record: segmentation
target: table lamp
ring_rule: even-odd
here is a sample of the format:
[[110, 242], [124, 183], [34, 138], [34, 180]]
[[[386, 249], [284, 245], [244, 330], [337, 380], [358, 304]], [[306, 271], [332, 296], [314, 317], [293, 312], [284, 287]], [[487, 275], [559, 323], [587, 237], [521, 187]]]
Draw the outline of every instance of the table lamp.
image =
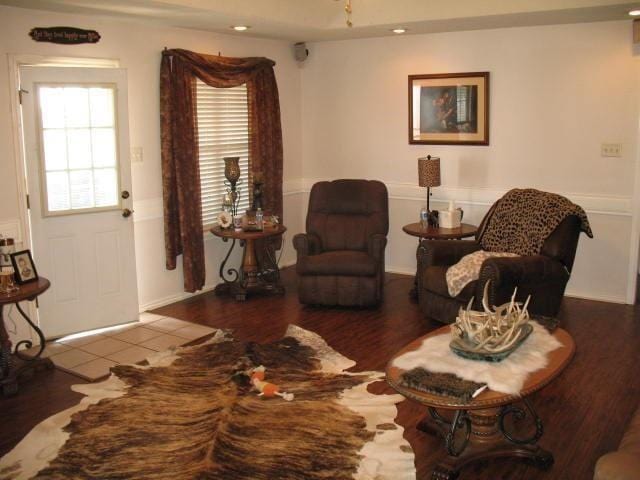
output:
[[430, 188], [442, 185], [441, 184], [440, 171], [440, 158], [429, 155], [418, 159], [418, 168], [419, 186], [423, 187], [427, 187], [427, 209], [429, 213], [431, 213], [430, 206], [430, 194], [431, 196]]

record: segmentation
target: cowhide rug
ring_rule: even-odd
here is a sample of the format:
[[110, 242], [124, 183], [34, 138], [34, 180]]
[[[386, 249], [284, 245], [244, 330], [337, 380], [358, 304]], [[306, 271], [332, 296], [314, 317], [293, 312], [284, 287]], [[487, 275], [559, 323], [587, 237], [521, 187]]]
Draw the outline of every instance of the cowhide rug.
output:
[[[99, 384], [76, 385], [72, 389], [87, 395], [78, 405], [51, 417], [37, 426], [8, 454], [0, 460], [0, 479], [165, 479], [338, 480], [342, 479], [381, 480], [415, 479], [414, 455], [403, 435], [402, 427], [394, 423], [399, 395], [372, 395], [366, 386], [382, 378], [381, 372], [348, 373], [344, 371], [355, 363], [334, 351], [318, 335], [291, 325], [284, 339], [267, 345], [235, 341], [228, 332], [220, 331], [207, 343], [156, 354], [148, 360], [149, 366], [122, 365], [114, 367], [112, 377]], [[289, 403], [280, 398], [262, 399], [234, 374], [259, 365], [265, 365], [267, 380], [294, 394], [296, 398]]]

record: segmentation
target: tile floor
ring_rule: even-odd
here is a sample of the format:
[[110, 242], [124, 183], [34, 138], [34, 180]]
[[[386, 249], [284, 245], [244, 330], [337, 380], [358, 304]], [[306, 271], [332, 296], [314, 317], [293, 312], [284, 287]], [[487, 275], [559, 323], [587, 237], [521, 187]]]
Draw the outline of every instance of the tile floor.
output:
[[51, 358], [56, 367], [90, 381], [100, 379], [109, 374], [110, 368], [118, 364], [129, 364], [141, 362], [153, 353], [184, 344], [213, 333], [216, 329], [168, 317], [145, 313], [140, 314], [139, 322], [83, 336], [71, 336], [47, 343], [42, 356]]

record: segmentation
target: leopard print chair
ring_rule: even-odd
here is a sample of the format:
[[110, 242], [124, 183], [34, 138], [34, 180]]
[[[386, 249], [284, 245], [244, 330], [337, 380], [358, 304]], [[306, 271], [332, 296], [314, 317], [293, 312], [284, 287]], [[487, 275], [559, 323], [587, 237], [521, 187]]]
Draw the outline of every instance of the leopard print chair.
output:
[[[522, 254], [516, 257], [490, 257], [482, 263], [478, 280], [470, 282], [455, 298], [449, 295], [446, 279], [446, 271], [464, 256], [483, 248], [483, 237], [501, 199], [494, 204], [482, 220], [474, 241], [422, 240], [417, 252], [417, 288], [420, 308], [426, 317], [444, 323], [453, 323], [461, 307], [465, 307], [473, 296], [473, 309], [482, 310], [481, 301], [485, 284], [490, 281], [488, 292], [490, 305], [500, 305], [509, 301], [515, 288], [518, 287], [516, 300], [522, 302], [531, 294], [531, 299], [528, 310], [534, 316], [553, 317], [557, 315], [574, 262], [579, 236], [581, 230], [592, 236], [583, 209], [572, 204], [580, 213], [565, 216], [542, 242], [539, 253], [532, 255]], [[533, 190], [535, 195], [549, 195], [566, 200], [561, 196]], [[530, 209], [523, 209], [521, 216], [533, 215]], [[530, 223], [535, 229], [540, 219], [535, 218]], [[520, 236], [526, 240], [533, 232], [525, 233]], [[509, 225], [503, 225], [503, 232], [509, 231]], [[494, 231], [501, 225], [492, 225]], [[502, 217], [499, 222], [507, 222]], [[531, 190], [521, 191], [530, 194]]]

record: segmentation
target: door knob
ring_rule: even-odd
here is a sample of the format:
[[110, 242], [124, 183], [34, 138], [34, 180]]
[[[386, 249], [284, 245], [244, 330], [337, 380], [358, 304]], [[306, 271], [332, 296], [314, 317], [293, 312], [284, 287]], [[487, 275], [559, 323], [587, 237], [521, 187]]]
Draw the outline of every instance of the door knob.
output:
[[130, 217], [133, 212], [134, 214], [134, 211], [129, 209], [130, 208], [125, 208], [124, 210], [123, 208], [122, 215], [125, 219], [126, 218]]
[[129, 191], [125, 190], [124, 189], [121, 193], [121, 198], [124, 199], [128, 199], [130, 195]]

